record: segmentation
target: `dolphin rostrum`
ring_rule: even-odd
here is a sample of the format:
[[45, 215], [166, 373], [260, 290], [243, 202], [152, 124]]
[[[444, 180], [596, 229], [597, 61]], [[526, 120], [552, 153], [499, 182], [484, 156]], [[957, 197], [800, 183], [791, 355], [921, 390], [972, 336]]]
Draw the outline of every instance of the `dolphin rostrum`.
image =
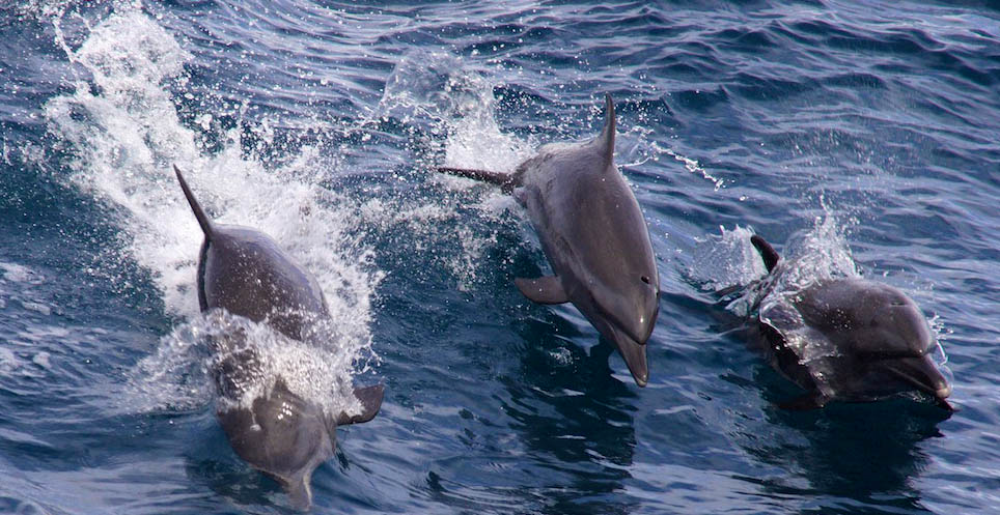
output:
[[536, 155], [520, 164], [513, 174], [446, 167], [437, 168], [440, 172], [476, 179], [500, 186], [526, 208], [554, 274], [532, 279], [519, 277], [514, 283], [526, 297], [535, 302], [545, 304], [573, 303], [603, 336], [617, 346], [637, 384], [644, 387], [649, 381], [645, 345], [654, 329], [659, 307], [659, 276], [646, 224], [635, 196], [613, 161], [616, 127], [614, 107], [611, 97], [606, 95], [606, 122], [601, 133], [591, 141], [573, 144], [552, 144], [541, 147]]
[[[256, 348], [247, 344], [246, 328], [237, 327], [212, 340], [217, 360], [213, 372], [220, 398], [216, 414], [231, 445], [238, 455], [252, 466], [277, 480], [283, 486], [295, 508], [305, 510], [312, 506], [310, 479], [314, 469], [334, 455], [337, 426], [370, 421], [378, 412], [384, 395], [382, 384], [354, 389], [354, 395], [361, 403], [362, 411], [359, 415], [329, 414], [318, 404], [291, 391], [285, 378], [278, 376], [269, 389], [248, 403], [242, 401], [248, 384], [261, 379], [261, 356]], [[316, 327], [329, 317], [326, 301], [316, 280], [265, 234], [250, 228], [213, 223], [199, 205], [179, 169], [175, 166], [176, 176], [205, 236], [201, 249], [197, 275], [197, 287], [201, 312], [218, 309], [269, 326], [292, 339], [308, 341], [318, 337]]]

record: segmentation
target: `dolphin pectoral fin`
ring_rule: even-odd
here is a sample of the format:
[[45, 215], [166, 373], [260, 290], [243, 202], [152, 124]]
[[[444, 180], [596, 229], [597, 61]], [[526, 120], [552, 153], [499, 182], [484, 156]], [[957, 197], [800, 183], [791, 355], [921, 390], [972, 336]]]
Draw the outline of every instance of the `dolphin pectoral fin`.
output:
[[370, 386], [357, 388], [354, 389], [354, 395], [360, 402], [362, 406], [362, 412], [358, 415], [352, 416], [342, 412], [337, 418], [336, 422], [338, 426], [352, 424], [364, 423], [373, 419], [379, 411], [383, 401], [384, 395], [384, 384], [378, 384]]
[[569, 298], [557, 276], [544, 276], [536, 279], [519, 278], [515, 279], [515, 284], [524, 296], [536, 303], [545, 304], [559, 304], [569, 302]]
[[290, 500], [290, 503], [295, 510], [302, 511], [307, 511], [311, 508], [312, 500], [312, 495], [311, 488], [309, 484], [310, 479], [309, 475], [302, 475], [297, 477], [289, 479], [285, 479], [281, 481], [283, 487]]
[[779, 408], [791, 411], [804, 411], [821, 408], [830, 400], [827, 397], [817, 392], [811, 392], [778, 404]]
[[484, 170], [447, 167], [437, 167], [436, 172], [473, 179], [500, 186], [504, 191], [509, 192], [515, 187], [515, 177], [513, 174]]

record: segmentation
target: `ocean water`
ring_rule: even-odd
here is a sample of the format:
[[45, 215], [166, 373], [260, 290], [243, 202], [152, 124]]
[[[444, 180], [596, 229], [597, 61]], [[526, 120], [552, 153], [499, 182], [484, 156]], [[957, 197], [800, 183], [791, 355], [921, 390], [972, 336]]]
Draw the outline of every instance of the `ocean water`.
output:
[[[887, 513], [1000, 514], [1000, 119], [1000, 7], [990, 1], [402, 2], [211, 1], [113, 2], [35, 0], [0, 4], [0, 512], [64, 514], [291, 513], [280, 487], [238, 460], [214, 417], [215, 402], [193, 280], [201, 235], [172, 175], [171, 165], [183, 167], [203, 204], [221, 222], [254, 226], [271, 235], [318, 278], [330, 305], [336, 336], [322, 353], [275, 353], [270, 364], [310, 384], [385, 382], [386, 402], [373, 422], [340, 429], [337, 457], [318, 468], [313, 479], [316, 513]], [[620, 358], [572, 306], [533, 306], [513, 286], [514, 277], [540, 275], [549, 268], [524, 213], [512, 199], [489, 187], [431, 173], [437, 164], [509, 171], [541, 144], [587, 138], [600, 131], [605, 92], [616, 99], [619, 128], [616, 159], [646, 214], [661, 277], [660, 319], [648, 346], [650, 386], [637, 388]], [[755, 230], [784, 253], [806, 254], [816, 270], [841, 270], [898, 286], [915, 299], [931, 320], [954, 383], [954, 414], [906, 398], [789, 413], [774, 406], [798, 392], [746, 344], [740, 305], [720, 298], [715, 291], [759, 279], [765, 270], [747, 240]]]

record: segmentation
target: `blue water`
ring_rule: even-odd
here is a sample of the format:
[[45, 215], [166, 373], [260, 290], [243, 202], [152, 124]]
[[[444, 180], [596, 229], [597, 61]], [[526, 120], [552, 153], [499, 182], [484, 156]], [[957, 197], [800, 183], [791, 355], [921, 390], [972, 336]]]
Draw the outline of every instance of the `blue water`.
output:
[[[37, 0], [0, 6], [0, 511], [23, 513], [289, 513], [282, 490], [236, 458], [216, 420], [206, 352], [192, 335], [198, 307], [193, 285], [200, 233], [171, 176], [170, 164], [181, 165], [214, 217], [268, 231], [318, 277], [342, 333], [328, 374], [387, 383], [386, 402], [374, 422], [340, 429], [338, 456], [315, 471], [315, 513], [1000, 513], [1000, 317], [1000, 11], [994, 2], [601, 2], [353, 3], [282, 1], [132, 3]], [[790, 413], [773, 406], [797, 392], [745, 343], [738, 309], [721, 302], [714, 290], [751, 281], [764, 271], [746, 242], [750, 227], [787, 253], [813, 249], [821, 266], [844, 266], [908, 291], [933, 322], [954, 379], [953, 414], [905, 399]], [[498, 191], [428, 171], [436, 164], [510, 170], [540, 144], [589, 137], [599, 130], [605, 91], [618, 102], [617, 159], [646, 214], [661, 275], [661, 315], [648, 347], [650, 384], [637, 389], [622, 361], [572, 306], [533, 306], [512, 285], [514, 277], [541, 274], [548, 266], [522, 209]]]

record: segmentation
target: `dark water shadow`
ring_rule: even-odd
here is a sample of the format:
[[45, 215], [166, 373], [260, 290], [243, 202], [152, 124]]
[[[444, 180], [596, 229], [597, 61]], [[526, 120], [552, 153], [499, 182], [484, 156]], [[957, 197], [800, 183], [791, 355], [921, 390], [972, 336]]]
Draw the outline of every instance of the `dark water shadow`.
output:
[[[550, 312], [543, 320], [529, 319], [519, 330], [525, 340], [518, 376], [503, 380], [509, 397], [501, 404], [510, 419], [509, 427], [517, 432], [536, 465], [547, 470], [550, 479], [560, 479], [549, 486], [540, 512], [553, 514], [592, 513], [629, 513], [638, 505], [620, 495], [625, 481], [631, 478], [628, 468], [633, 464], [636, 441], [634, 425], [636, 389], [629, 376], [614, 375], [608, 360], [616, 352], [612, 344], [602, 340], [598, 344], [596, 331], [587, 330], [587, 335], [579, 335], [573, 324]], [[596, 344], [589, 347], [579, 345], [592, 338]], [[570, 340], [560, 334], [574, 335]]]
[[777, 404], [802, 393], [799, 389], [763, 362], [754, 368], [753, 381], [761, 390], [764, 420], [748, 427], [749, 431], [738, 438], [748, 454], [763, 463], [791, 473], [781, 478], [742, 478], [759, 485], [765, 495], [781, 498], [796, 497], [808, 499], [810, 504], [823, 506], [822, 513], [868, 513], [875, 511], [925, 512], [919, 489], [912, 483], [928, 465], [929, 457], [920, 444], [926, 440], [943, 436], [937, 426], [952, 414], [935, 405], [904, 398], [896, 398], [866, 403], [832, 403], [818, 410], [795, 411], [779, 408]]

